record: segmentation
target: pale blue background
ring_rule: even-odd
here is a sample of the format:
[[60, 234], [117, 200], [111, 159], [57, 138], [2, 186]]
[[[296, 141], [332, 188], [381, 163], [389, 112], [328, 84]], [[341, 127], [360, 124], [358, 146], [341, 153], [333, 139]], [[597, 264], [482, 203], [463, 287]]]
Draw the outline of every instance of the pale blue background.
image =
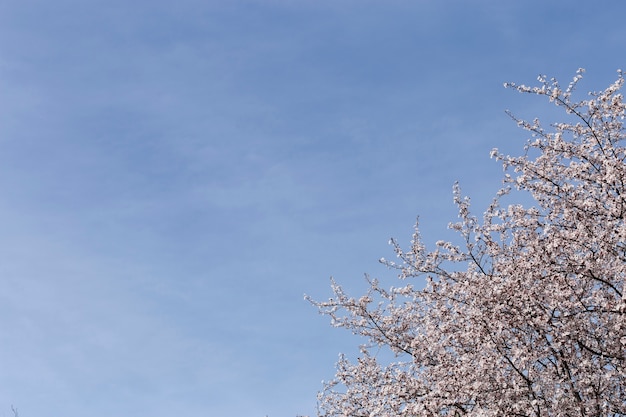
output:
[[566, 84], [579, 66], [588, 69], [580, 90], [601, 89], [614, 80], [617, 68], [626, 67], [626, 3], [617, 0], [581, 4], [571, 1], [474, 1], [264, 0], [256, 1], [136, 0], [2, 0], [0, 10], [0, 416], [8, 416], [13, 403], [22, 417], [201, 416], [291, 416], [315, 413], [316, 393], [332, 375], [339, 351], [353, 352], [360, 340], [332, 327], [303, 298], [304, 292], [322, 300], [330, 295], [330, 275], [358, 294], [364, 287], [365, 271], [394, 284], [394, 274], [377, 263], [378, 258], [391, 255], [389, 236], [408, 244], [418, 213], [428, 242], [450, 235], [445, 226], [455, 218], [450, 187], [458, 179], [480, 214], [500, 184], [501, 167], [487, 156], [492, 147], [520, 154], [526, 136], [503, 112], [508, 108], [525, 117], [554, 114], [543, 102], [502, 88], [503, 81], [533, 83], [540, 72], [559, 77]]

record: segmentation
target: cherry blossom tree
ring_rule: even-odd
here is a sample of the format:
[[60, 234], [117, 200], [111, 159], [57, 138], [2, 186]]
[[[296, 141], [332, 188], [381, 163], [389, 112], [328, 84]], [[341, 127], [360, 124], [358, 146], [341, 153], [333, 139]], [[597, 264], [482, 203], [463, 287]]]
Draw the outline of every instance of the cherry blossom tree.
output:
[[[473, 216], [457, 185], [453, 189], [460, 220], [449, 227], [458, 232], [458, 242], [438, 241], [431, 251], [422, 242], [417, 225], [410, 248], [404, 250], [392, 239], [397, 261], [380, 260], [398, 271], [402, 286], [385, 289], [375, 280], [369, 280], [369, 293], [354, 299], [333, 281], [334, 298], [324, 302], [310, 301], [331, 318], [333, 326], [346, 328], [367, 339], [356, 362], [341, 356], [335, 377], [319, 395], [319, 416], [626, 416], [626, 162], [624, 119], [626, 108], [620, 90], [625, 80], [620, 70], [617, 81], [603, 91], [591, 94], [583, 101], [574, 101], [571, 96], [583, 73], [581, 69], [564, 90], [555, 79], [540, 78], [536, 87], [508, 83], [504, 85], [520, 92], [542, 96], [564, 111], [565, 122], [545, 127], [538, 121], [514, 120], [532, 135], [521, 157], [506, 156], [494, 149], [490, 155], [504, 164], [504, 185], [481, 218]], [[525, 192], [534, 199], [531, 207], [503, 202]], [[396, 359], [386, 362], [376, 356], [381, 346], [389, 347]]]

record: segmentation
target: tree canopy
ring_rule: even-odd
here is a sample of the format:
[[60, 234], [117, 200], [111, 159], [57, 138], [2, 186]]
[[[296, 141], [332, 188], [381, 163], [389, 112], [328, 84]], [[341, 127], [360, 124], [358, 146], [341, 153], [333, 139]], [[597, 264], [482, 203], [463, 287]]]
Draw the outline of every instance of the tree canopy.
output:
[[[335, 377], [319, 395], [319, 416], [626, 416], [626, 301], [624, 281], [626, 277], [626, 156], [624, 122], [626, 106], [620, 93], [624, 80], [621, 70], [614, 84], [577, 102], [571, 97], [583, 73], [580, 69], [565, 89], [555, 80], [540, 76], [538, 86], [504, 84], [522, 93], [542, 96], [564, 111], [564, 122], [545, 127], [538, 119], [528, 121], [512, 118], [532, 135], [522, 156], [507, 156], [494, 149], [490, 155], [504, 164], [503, 185], [481, 218], [470, 212], [469, 201], [455, 184], [454, 197], [460, 220], [450, 225], [460, 238], [459, 242], [437, 241], [431, 250], [423, 243], [417, 225], [410, 248], [404, 249], [392, 239], [396, 261], [381, 260], [399, 272], [400, 286], [384, 289], [377, 280], [369, 280], [369, 291], [358, 299], [350, 296], [333, 280], [334, 298], [322, 302], [311, 301], [337, 325], [367, 338], [356, 362], [341, 356]], [[534, 199], [532, 205], [504, 204], [504, 197], [516, 190], [527, 193]], [[381, 346], [387, 346], [397, 355], [393, 361], [379, 360], [374, 352]]]

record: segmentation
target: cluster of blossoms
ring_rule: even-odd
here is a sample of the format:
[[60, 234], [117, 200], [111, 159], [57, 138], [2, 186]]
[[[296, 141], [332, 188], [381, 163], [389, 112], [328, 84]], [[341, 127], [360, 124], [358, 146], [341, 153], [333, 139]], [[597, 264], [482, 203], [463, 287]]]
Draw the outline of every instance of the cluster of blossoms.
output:
[[[426, 249], [416, 228], [411, 247], [406, 251], [392, 240], [398, 262], [382, 261], [399, 271], [403, 286], [385, 290], [373, 279], [368, 293], [359, 299], [351, 298], [333, 281], [334, 298], [324, 302], [311, 301], [339, 327], [346, 328], [368, 340], [356, 362], [341, 357], [335, 377], [320, 394], [319, 416], [369, 417], [374, 416], [626, 416], [626, 155], [624, 121], [626, 106], [619, 91], [625, 81], [620, 71], [616, 83], [582, 101], [572, 101], [572, 94], [583, 73], [581, 69], [563, 91], [556, 80], [539, 77], [539, 87], [505, 84], [520, 92], [544, 96], [567, 113], [568, 122], [544, 128], [538, 120], [530, 122], [516, 119], [519, 125], [533, 134], [522, 157], [511, 157], [494, 150], [491, 155], [505, 164], [504, 186], [480, 219], [471, 214], [468, 201], [455, 186], [454, 195], [461, 221], [450, 226], [459, 233], [461, 245], [439, 240], [434, 250]], [[530, 207], [502, 204], [502, 198], [513, 190], [530, 193], [535, 203]], [[397, 355], [395, 360], [382, 364], [371, 351], [385, 345]], [[426, 280], [415, 286], [410, 282], [419, 276]]]

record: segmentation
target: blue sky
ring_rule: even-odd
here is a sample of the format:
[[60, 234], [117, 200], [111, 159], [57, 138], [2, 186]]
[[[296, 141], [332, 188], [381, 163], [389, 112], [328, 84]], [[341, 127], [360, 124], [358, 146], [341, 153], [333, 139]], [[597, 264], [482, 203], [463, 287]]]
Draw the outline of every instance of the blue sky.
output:
[[338, 352], [353, 352], [359, 341], [333, 328], [302, 298], [305, 293], [319, 299], [330, 297], [330, 275], [357, 294], [365, 288], [364, 272], [394, 284], [394, 273], [377, 264], [380, 257], [393, 255], [387, 243], [390, 236], [408, 244], [417, 214], [428, 242], [450, 236], [445, 226], [456, 218], [450, 190], [457, 179], [480, 214], [500, 184], [501, 167], [487, 156], [492, 147], [519, 154], [526, 137], [504, 113], [505, 108], [527, 117], [554, 114], [543, 102], [502, 88], [503, 81], [533, 83], [540, 72], [568, 81], [579, 66], [588, 69], [579, 91], [600, 89], [613, 80], [626, 55], [625, 3], [614, 1], [597, 1], [593, 7], [577, 7], [571, 2], [303, 0], [216, 1], [184, 0], [172, 1], [9, 0], [0, 2], [0, 414], [9, 416], [12, 403], [23, 416], [108, 417], [112, 415], [164, 416], [291, 416], [315, 413], [316, 392], [333, 376]]

